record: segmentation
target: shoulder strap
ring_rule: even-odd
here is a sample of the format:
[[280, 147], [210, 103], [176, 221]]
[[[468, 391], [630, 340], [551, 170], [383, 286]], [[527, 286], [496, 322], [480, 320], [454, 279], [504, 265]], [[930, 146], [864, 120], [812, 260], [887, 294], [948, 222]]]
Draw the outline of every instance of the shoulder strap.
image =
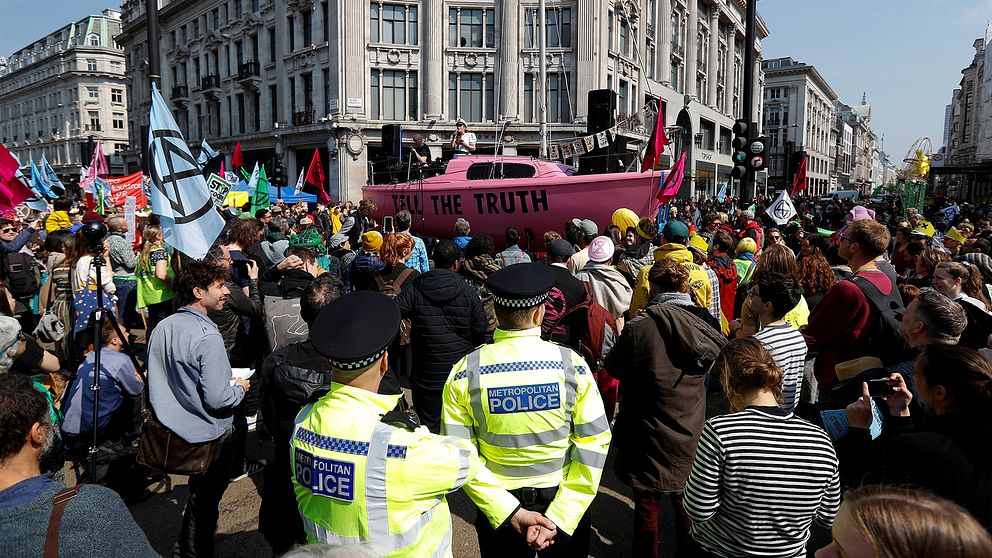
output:
[[53, 501], [53, 507], [50, 518], [44, 547], [43, 558], [58, 558], [60, 554], [59, 551], [59, 539], [61, 524], [65, 509], [68, 505], [78, 494], [83, 485], [77, 485], [70, 488], [65, 488], [54, 496]]
[[402, 285], [407, 278], [412, 274], [414, 270], [408, 267], [409, 268], [404, 269], [393, 282], [393, 288], [399, 290]]
[[[894, 291], [893, 295], [886, 295], [879, 290], [871, 281], [864, 277], [855, 274], [846, 279], [858, 287], [862, 292], [870, 304], [878, 311], [886, 311], [889, 307], [889, 301], [894, 299], [894, 294], [899, 291]], [[901, 307], [901, 298], [899, 301]]]

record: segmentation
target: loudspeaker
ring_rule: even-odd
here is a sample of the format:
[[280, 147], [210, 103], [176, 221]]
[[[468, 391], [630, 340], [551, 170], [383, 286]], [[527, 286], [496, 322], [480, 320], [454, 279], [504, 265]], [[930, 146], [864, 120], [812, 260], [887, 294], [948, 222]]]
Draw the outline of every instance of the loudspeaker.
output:
[[386, 158], [398, 160], [401, 159], [402, 145], [402, 126], [397, 124], [390, 124], [382, 126], [382, 144]]
[[587, 134], [597, 133], [615, 126], [615, 116], [617, 109], [617, 94], [613, 91], [609, 89], [601, 89], [588, 91], [587, 130]]

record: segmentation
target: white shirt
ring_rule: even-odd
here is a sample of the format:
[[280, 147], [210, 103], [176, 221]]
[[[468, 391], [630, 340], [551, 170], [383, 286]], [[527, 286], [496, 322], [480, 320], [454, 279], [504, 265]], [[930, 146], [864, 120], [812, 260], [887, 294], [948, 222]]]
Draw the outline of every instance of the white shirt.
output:
[[[477, 140], [476, 135], [472, 132], [466, 132], [463, 134], [462, 139], [464, 140], [464, 144], [460, 143], [456, 145], [455, 150], [461, 153], [471, 153], [471, 151], [467, 148], [465, 144], [475, 147]], [[457, 131], [451, 136], [453, 142], [457, 136]]]

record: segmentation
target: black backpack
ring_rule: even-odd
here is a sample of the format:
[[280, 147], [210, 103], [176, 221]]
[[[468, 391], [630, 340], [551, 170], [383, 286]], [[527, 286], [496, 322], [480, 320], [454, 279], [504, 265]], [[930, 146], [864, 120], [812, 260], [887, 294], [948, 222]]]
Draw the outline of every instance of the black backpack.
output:
[[40, 275], [38, 271], [38, 264], [33, 256], [19, 252], [9, 252], [2, 255], [2, 267], [3, 279], [12, 296], [16, 299], [30, 298], [37, 294], [40, 286]]
[[852, 275], [847, 281], [854, 283], [864, 294], [871, 307], [872, 322], [869, 328], [869, 337], [866, 346], [871, 347], [873, 356], [880, 358], [884, 365], [888, 366], [912, 359], [912, 349], [900, 333], [901, 323], [900, 314], [905, 311], [899, 291], [895, 288], [890, 295], [883, 294], [870, 280], [858, 275]]

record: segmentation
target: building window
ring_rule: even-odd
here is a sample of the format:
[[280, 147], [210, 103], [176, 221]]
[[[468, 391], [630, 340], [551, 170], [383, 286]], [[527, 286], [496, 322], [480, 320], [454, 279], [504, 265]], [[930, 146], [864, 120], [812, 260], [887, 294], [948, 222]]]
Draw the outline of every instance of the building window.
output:
[[259, 0], [252, 0], [251, 3], [251, 9], [253, 13], [259, 11]]
[[631, 32], [629, 24], [625, 19], [620, 18], [619, 25], [619, 51], [621, 55], [626, 56], [630, 55]]
[[399, 44], [418, 45], [418, 8], [414, 6], [383, 4], [377, 3], [371, 5], [370, 34], [372, 43]]
[[235, 18], [240, 19], [243, 15], [243, 0], [234, 0], [234, 4]]
[[124, 129], [124, 113], [113, 113], [113, 117], [112, 121], [113, 129], [120, 130]]
[[219, 8], [214, 8], [212, 11], [212, 24], [214, 30], [219, 30], [221, 22], [220, 21], [220, 12]]
[[97, 34], [91, 34], [88, 38], [88, 45], [91, 46], [100, 46], [100, 36]]
[[93, 131], [98, 131], [100, 128], [99, 115], [99, 111], [88, 111], [89, 125], [89, 129]]
[[494, 9], [470, 9], [450, 8], [449, 13], [449, 47], [459, 47], [494, 48], [495, 44], [494, 19]]
[[238, 118], [238, 133], [245, 134], [245, 109], [244, 96], [242, 93], [238, 93], [236, 97]]
[[119, 89], [111, 89], [111, 99], [113, 104], [123, 104], [123, 90]]
[[312, 25], [313, 18], [312, 17], [312, 11], [308, 10], [302, 11], [302, 21], [303, 43], [304, 46], [309, 46], [313, 44]]
[[121, 143], [117, 143], [116, 145], [115, 143], [115, 154], [119, 154], [127, 150], [129, 145]]
[[111, 72], [119, 74], [122, 73], [122, 66], [121, 62], [117, 61], [111, 61], [110, 64], [111, 68]]
[[287, 25], [289, 44], [289, 51], [291, 52], [295, 50], [295, 34], [294, 17], [291, 15], [287, 17]]
[[548, 109], [547, 118], [549, 122], [567, 123], [572, 121], [569, 91], [569, 74], [552, 73], [547, 75], [548, 81], [547, 93], [548, 97], [547, 101]]
[[270, 85], [269, 88], [270, 114], [271, 118], [271, 122], [273, 126], [278, 122], [278, 116], [277, 89], [277, 85]]
[[269, 57], [269, 62], [276, 62], [276, 50], [277, 44], [276, 33], [274, 28], [268, 28], [268, 35]]
[[617, 99], [619, 115], [624, 116], [628, 115], [629, 89], [628, 82], [620, 78], [618, 88], [618, 99]]
[[87, 71], [93, 72], [97, 71], [97, 61], [94, 59], [88, 59], [86, 60], [87, 66]]
[[324, 43], [329, 43], [329, 27], [330, 27], [327, 23], [328, 5], [326, 1], [321, 3], [321, 21], [323, 22], [322, 29], [322, 39]]
[[449, 73], [449, 102], [451, 114], [471, 122], [492, 121], [494, 112], [494, 82], [493, 75], [489, 73]]
[[[571, 44], [571, 8], [546, 8], [546, 29], [545, 40], [548, 48], [569, 48]], [[525, 28], [525, 48], [536, 48], [538, 41], [535, 31], [539, 23], [539, 15], [537, 9], [528, 9], [526, 13]]]
[[99, 90], [94, 87], [87, 87], [87, 99], [91, 101], [99, 101]]
[[193, 26], [193, 30], [192, 34], [194, 38], [198, 38], [200, 35], [200, 23], [199, 18], [193, 20], [192, 24]]
[[407, 72], [395, 70], [385, 70], [373, 69], [371, 73], [372, 95], [372, 120], [418, 120], [418, 75], [416, 71]]

